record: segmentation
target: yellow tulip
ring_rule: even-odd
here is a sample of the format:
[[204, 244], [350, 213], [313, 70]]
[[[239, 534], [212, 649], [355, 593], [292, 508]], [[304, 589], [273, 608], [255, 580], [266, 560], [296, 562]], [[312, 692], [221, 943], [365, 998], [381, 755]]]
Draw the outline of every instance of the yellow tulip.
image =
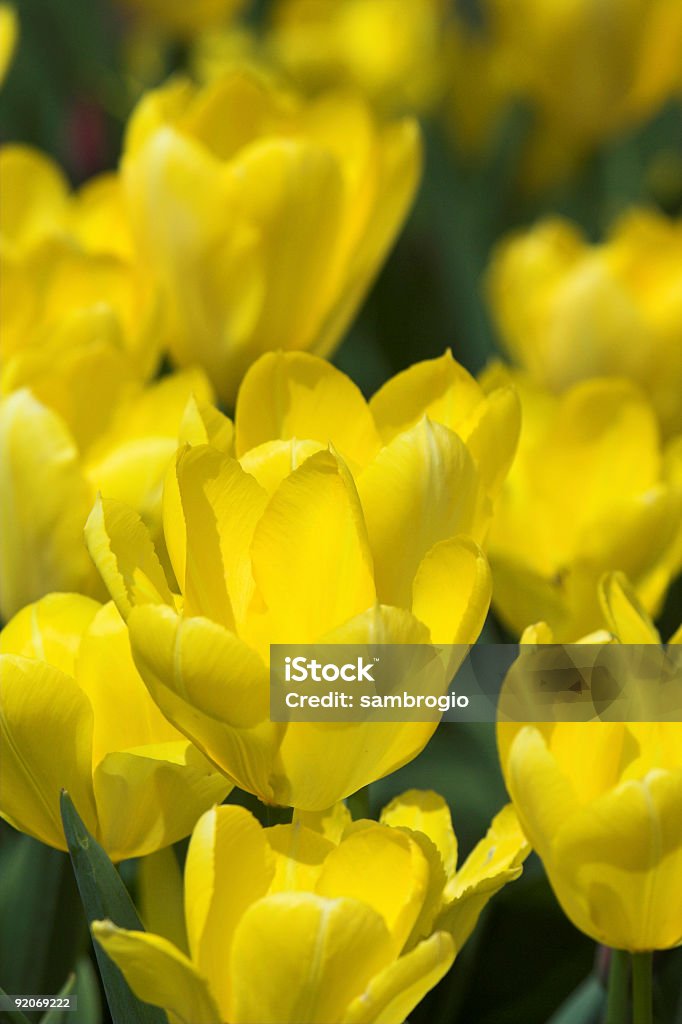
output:
[[133, 664], [126, 628], [113, 604], [104, 605], [78, 594], [52, 594], [23, 609], [0, 633], [0, 740], [2, 764], [0, 815], [17, 828], [54, 847], [66, 850], [59, 809], [60, 790], [67, 787], [87, 827], [115, 860], [144, 855], [187, 836], [200, 814], [230, 791], [226, 782], [155, 707]]
[[632, 211], [615, 225], [605, 242], [591, 245], [571, 223], [554, 217], [501, 243], [493, 257], [488, 276], [490, 301], [503, 341], [512, 358], [543, 385], [558, 393], [579, 380], [602, 375], [624, 376], [637, 381], [650, 396], [666, 435], [682, 431], [682, 248], [682, 221], [672, 221], [654, 211]]
[[[682, 724], [675, 722], [642, 723], [570, 722], [529, 725], [501, 722], [498, 726], [498, 745], [507, 787], [526, 835], [542, 860], [552, 886], [565, 913], [578, 928], [596, 940], [614, 948], [638, 952], [668, 948], [682, 943]], [[616, 640], [626, 644], [660, 643], [660, 636], [622, 573], [611, 573], [600, 582], [599, 595], [607, 625]], [[522, 643], [553, 643], [556, 639], [546, 622], [525, 630]], [[604, 636], [584, 637], [579, 643], [603, 642]], [[669, 643], [682, 643], [682, 626]]]
[[[255, 1021], [277, 1024], [310, 1024], [333, 1021], [345, 1024], [401, 1024], [420, 1000], [446, 973], [484, 905], [505, 884], [518, 876], [527, 850], [511, 808], [505, 808], [460, 870], [456, 871], [456, 842], [447, 806], [435, 793], [411, 791], [396, 799], [385, 811], [381, 823], [363, 820], [352, 823], [346, 809], [339, 805], [326, 816], [303, 816], [290, 824], [263, 829], [247, 810], [225, 805], [205, 813], [193, 832], [185, 865], [184, 892], [188, 953], [161, 935], [122, 929], [105, 920], [93, 922], [93, 935], [120, 969], [138, 998], [166, 1009], [172, 1022], [190, 1021], [194, 1024], [248, 1024]], [[475, 906], [474, 917], [463, 926], [454, 909]]]
[[[3, 324], [3, 391], [13, 390], [15, 379], [26, 375], [27, 366], [40, 357], [35, 350], [70, 344], [73, 335], [96, 342], [105, 337], [130, 356], [132, 369], [141, 377], [150, 376], [158, 363], [163, 335], [162, 312], [155, 287], [135, 256], [118, 177], [104, 174], [73, 194], [57, 164], [38, 151], [18, 144], [0, 149], [0, 186], [3, 196], [0, 224], [0, 257], [4, 286], [0, 308]], [[55, 352], [48, 359], [54, 365]]]
[[303, 0], [278, 0], [274, 7], [271, 28], [267, 42], [274, 59], [307, 91], [344, 86], [355, 87], [385, 110], [426, 110], [433, 106], [441, 93], [444, 68], [443, 40], [448, 11], [443, 0], [328, 0], [312, 4]]
[[230, 405], [247, 367], [263, 352], [274, 349], [311, 349], [325, 357], [333, 351], [367, 291], [410, 206], [419, 173], [420, 148], [417, 124], [407, 120], [379, 126], [362, 101], [330, 94], [307, 104], [246, 72], [233, 73], [200, 89], [181, 79], [145, 95], [132, 115], [127, 134], [122, 169], [134, 229], [143, 258], [155, 271], [173, 315], [171, 354], [179, 365], [198, 363], [205, 368], [221, 398]]
[[[176, 449], [187, 412], [201, 419], [200, 408], [188, 404], [194, 393], [202, 407], [213, 397], [208, 383], [198, 370], [179, 372], [145, 388], [133, 379], [117, 347], [99, 339], [79, 345], [76, 338], [71, 349], [65, 345], [37, 352], [26, 385], [0, 400], [0, 615], [5, 621], [25, 605], [52, 591], [72, 590], [96, 596], [102, 588], [85, 546], [82, 532], [97, 492], [131, 503], [157, 537], [160, 531], [162, 482]], [[192, 421], [186, 427], [196, 434]], [[209, 416], [222, 418], [214, 409]], [[224, 441], [229, 448], [231, 434]]]
[[504, 387], [487, 395], [449, 355], [416, 366], [388, 382], [368, 404], [350, 380], [323, 360], [305, 353], [274, 353], [263, 356], [248, 372], [238, 396], [235, 427], [235, 457], [202, 443], [181, 450], [163, 491], [165, 541], [183, 602], [173, 595], [146, 530], [130, 509], [111, 500], [97, 503], [86, 532], [90, 552], [129, 627], [136, 662], [157, 704], [230, 778], [265, 801], [319, 811], [405, 763], [422, 750], [436, 723], [276, 723], [269, 720], [268, 660], [270, 643], [471, 643], [478, 637], [490, 600], [488, 562], [479, 547], [490, 519], [491, 498], [513, 455], [518, 416], [513, 393]]
[[[680, 568], [682, 488], [680, 478], [682, 446], [674, 444], [664, 453], [654, 412], [633, 384], [619, 379], [601, 378], [578, 383], [558, 397], [533, 385], [526, 377], [515, 374], [524, 418], [518, 454], [499, 500], [490, 534], [489, 549], [494, 578], [493, 603], [504, 624], [518, 635], [527, 623], [546, 619], [561, 643], [605, 625], [596, 587], [604, 572], [622, 570], [629, 576], [641, 602], [650, 614], [656, 614], [668, 586]], [[488, 382], [508, 377], [501, 369], [491, 369]]]
[[14, 7], [3, 2], [0, 6], [0, 86], [4, 80], [10, 67], [16, 47], [18, 32], [18, 21]]

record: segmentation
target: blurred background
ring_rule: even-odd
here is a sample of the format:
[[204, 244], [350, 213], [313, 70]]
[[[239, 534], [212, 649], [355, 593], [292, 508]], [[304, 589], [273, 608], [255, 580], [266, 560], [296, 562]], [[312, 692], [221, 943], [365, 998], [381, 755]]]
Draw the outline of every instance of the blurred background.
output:
[[[506, 234], [550, 215], [569, 216], [593, 243], [602, 240], [616, 220], [633, 205], [654, 207], [672, 218], [682, 213], [682, 1], [673, 0], [287, 0], [249, 3], [232, 0], [16, 0], [18, 38], [0, 94], [1, 140], [33, 144], [58, 159], [74, 185], [117, 165], [126, 118], [142, 93], [180, 71], [206, 80], [243, 61], [308, 93], [339, 87], [361, 90], [382, 114], [414, 113], [422, 124], [425, 147], [424, 175], [412, 216], [335, 359], [369, 395], [392, 374], [418, 360], [441, 354], [446, 347], [474, 374], [502, 351], [486, 296], [485, 275], [494, 247]], [[493, 901], [455, 967], [412, 1017], [413, 1024], [587, 1024], [595, 1019], [595, 979], [606, 974], [603, 956], [562, 915], [536, 860], [531, 858], [522, 878]], [[79, 954], [80, 1011], [68, 1018], [75, 1024], [106, 1021], [68, 858], [8, 829], [0, 827], [0, 959], [5, 987], [12, 992], [57, 992]], [[482, 835], [505, 798], [491, 727], [446, 724], [417, 761], [371, 788], [373, 813], [405, 787], [433, 787], [448, 797], [463, 856]], [[657, 994], [659, 1021], [682, 1022], [680, 952], [659, 956]], [[682, 596], [679, 581], [669, 595], [659, 627], [665, 637], [679, 624]], [[491, 616], [481, 640], [508, 639]], [[122, 873], [134, 889], [135, 864], [125, 862]], [[243, 798], [262, 818], [264, 809]]]

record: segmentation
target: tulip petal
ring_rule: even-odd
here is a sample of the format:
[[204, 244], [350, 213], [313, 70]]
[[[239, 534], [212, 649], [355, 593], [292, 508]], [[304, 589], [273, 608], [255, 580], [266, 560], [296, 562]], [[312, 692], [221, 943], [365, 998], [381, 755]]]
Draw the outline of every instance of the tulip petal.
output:
[[386, 967], [371, 980], [364, 992], [349, 1005], [342, 1018], [342, 1024], [403, 1024], [411, 1012], [431, 989], [442, 979], [454, 961], [456, 949], [451, 937], [444, 932], [438, 932]]
[[599, 586], [599, 598], [609, 627], [622, 643], [661, 643], [660, 635], [629, 582], [624, 573], [614, 572], [603, 577]]
[[92, 499], [90, 488], [82, 474], [75, 445], [60, 419], [24, 389], [0, 402], [0, 565], [0, 617], [6, 621], [20, 608], [51, 591], [97, 592], [97, 581], [83, 541], [83, 529]]
[[60, 790], [67, 788], [89, 830], [98, 832], [92, 785], [92, 711], [86, 698], [73, 679], [49, 664], [3, 653], [0, 657], [0, 745], [2, 749], [2, 785], [0, 789], [0, 814], [15, 827], [59, 849], [66, 849], [59, 806]]
[[185, 408], [180, 425], [178, 439], [181, 446], [185, 443], [195, 446], [205, 444], [209, 444], [220, 451], [230, 455], [234, 454], [234, 427], [232, 421], [213, 405], [208, 402], [199, 400], [192, 393]]
[[[150, 744], [135, 749], [108, 753], [96, 767], [94, 773], [94, 787], [100, 830], [99, 839], [113, 860], [141, 856], [180, 840], [189, 834], [200, 813], [225, 797], [231, 788], [227, 781], [190, 742], [183, 739], [168, 743]], [[121, 807], [126, 807], [126, 815], [121, 814]]]
[[269, 613], [269, 643], [310, 642], [374, 604], [375, 597], [370, 554], [355, 485], [343, 463], [330, 452], [324, 451], [310, 457], [282, 483], [271, 499], [254, 533], [252, 551], [254, 577]]
[[266, 838], [275, 856], [275, 873], [269, 892], [315, 891], [325, 859], [335, 847], [335, 843], [321, 834], [308, 828], [297, 821], [292, 824], [271, 827], [267, 829]]
[[432, 643], [461, 645], [473, 643], [478, 638], [488, 611], [492, 594], [492, 579], [486, 556], [475, 543], [467, 538], [456, 538], [442, 541], [429, 550], [420, 563], [414, 579], [412, 609], [414, 615], [429, 628]]
[[521, 407], [517, 391], [511, 387], [503, 387], [491, 391], [469, 417], [462, 434], [478, 468], [488, 493], [495, 497], [499, 492], [506, 478], [514, 459], [519, 441], [521, 425]]
[[328, 358], [347, 329], [402, 225], [411, 205], [418, 184], [421, 167], [421, 144], [419, 128], [415, 120], [406, 118], [383, 129], [376, 148], [376, 165], [373, 184], [374, 194], [366, 205], [368, 211], [362, 232], [353, 208], [357, 209], [360, 205], [358, 193], [353, 194], [345, 212], [345, 225], [348, 235], [340, 243], [348, 254], [343, 284], [336, 301], [327, 314], [318, 332], [314, 348], [315, 354]]
[[383, 920], [369, 907], [350, 899], [327, 899], [308, 893], [273, 894], [253, 904], [243, 916], [235, 934], [230, 965], [233, 988], [232, 1008], [227, 1018], [235, 1024], [324, 1024], [341, 1020], [347, 1003], [362, 992], [371, 978], [385, 966], [390, 958], [390, 943]]
[[256, 654], [235, 636], [211, 621], [199, 618], [182, 619], [169, 607], [146, 605], [133, 610], [129, 622], [131, 645], [137, 666], [155, 702], [170, 721], [196, 744], [231, 780], [270, 803], [273, 799], [271, 775], [284, 727], [269, 720], [269, 691], [267, 670]]
[[437, 542], [462, 533], [481, 540], [488, 517], [487, 500], [470, 454], [461, 439], [447, 428], [423, 418], [418, 425], [393, 439], [361, 474], [358, 486], [373, 555], [378, 598], [384, 603], [405, 607], [411, 607], [413, 580], [422, 558]]
[[293, 822], [315, 831], [336, 845], [340, 842], [346, 830], [352, 823], [351, 813], [343, 802], [339, 801], [330, 807], [320, 811], [314, 812], [298, 810], [294, 810]]
[[557, 836], [554, 851], [555, 877], [559, 896], [575, 891], [583, 894], [590, 923], [587, 928], [582, 920], [576, 923], [594, 937], [618, 948], [639, 951], [670, 948], [682, 942], [682, 888], [678, 885], [682, 866], [682, 770], [668, 771], [653, 769], [643, 778], [625, 782], [580, 809], [566, 821]]
[[414, 426], [426, 415], [430, 421], [442, 424], [465, 439], [461, 428], [485, 400], [484, 392], [475, 379], [452, 357], [452, 352], [448, 349], [441, 357], [416, 363], [388, 380], [374, 395], [370, 401], [370, 408], [385, 444]]
[[285, 441], [279, 440], [266, 442], [248, 451], [241, 457], [240, 462], [244, 470], [255, 478], [270, 497], [283, 481], [287, 477], [312, 455], [323, 450], [325, 446], [315, 441], [301, 441], [292, 439]]
[[343, 373], [325, 361], [303, 352], [279, 352], [265, 354], [249, 370], [240, 388], [236, 413], [236, 436], [237, 452], [241, 455], [269, 440], [313, 440], [326, 447], [330, 442], [350, 465], [363, 465], [375, 455], [380, 446], [380, 441], [366, 402], [357, 386]]
[[221, 806], [206, 812], [196, 825], [189, 846], [185, 869], [185, 910], [192, 959], [202, 974], [211, 980], [213, 993], [225, 1019], [229, 1017], [231, 994], [231, 977], [228, 969], [234, 936], [240, 920], [249, 906], [266, 894], [275, 870], [275, 859], [266, 838], [266, 833], [252, 814], [240, 806]]
[[136, 996], [143, 1001], [164, 1008], [168, 1013], [171, 1024], [223, 1024], [223, 1019], [213, 999], [207, 982], [198, 972], [190, 960], [168, 940], [156, 935], [119, 928], [109, 921], [94, 921], [92, 925], [93, 936], [119, 968]]
[[186, 527], [187, 549], [184, 587], [186, 615], [202, 614], [230, 628], [233, 624], [233, 611], [237, 622], [242, 622], [253, 594], [254, 587], [249, 554], [254, 531], [267, 503], [267, 495], [257, 482], [234, 459], [209, 445], [183, 449], [177, 460], [177, 477]]
[[69, 186], [63, 173], [55, 162], [38, 150], [28, 146], [15, 144], [4, 146], [0, 158], [0, 188], [3, 195], [1, 227], [2, 235], [19, 250], [30, 247], [62, 228], [68, 198]]
[[55, 593], [51, 594], [24, 608], [0, 631], [0, 652], [19, 655], [45, 662], [73, 677], [75, 673], [75, 666], [84, 633], [100, 609], [99, 603], [83, 595]]
[[450, 810], [444, 798], [433, 791], [411, 789], [394, 798], [381, 812], [380, 822], [394, 828], [403, 827], [423, 833], [431, 839], [440, 854], [447, 877], [453, 876], [457, 865], [457, 841], [452, 825]]
[[342, 843], [332, 849], [324, 862], [316, 890], [319, 895], [348, 897], [372, 907], [383, 919], [390, 933], [393, 955], [397, 957], [403, 948], [422, 910], [429, 883], [429, 864], [420, 847], [406, 832], [371, 823], [363, 823], [346, 835]]
[[150, 602], [172, 605], [172, 596], [147, 529], [135, 511], [119, 502], [99, 496], [88, 518], [85, 530], [86, 541], [89, 552], [123, 618], [127, 619], [134, 605]]

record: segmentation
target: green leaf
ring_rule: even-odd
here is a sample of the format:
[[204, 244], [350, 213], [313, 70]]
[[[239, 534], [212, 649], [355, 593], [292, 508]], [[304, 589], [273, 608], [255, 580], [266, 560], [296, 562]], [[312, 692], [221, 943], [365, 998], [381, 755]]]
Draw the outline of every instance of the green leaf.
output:
[[102, 1010], [99, 985], [96, 973], [89, 957], [84, 955], [79, 961], [76, 967], [76, 975], [75, 994], [77, 998], [77, 1009], [68, 1019], [67, 1024], [101, 1024], [102, 1018]]
[[[0, 1010], [0, 1020], [9, 1022], [9, 1024], [30, 1024], [29, 1020], [21, 1011], [12, 1009], [8, 1010]], [[0, 996], [6, 996], [6, 992], [0, 987]]]
[[605, 990], [596, 975], [591, 975], [582, 982], [549, 1020], [547, 1024], [595, 1024], [599, 1020], [605, 1004]]
[[[140, 931], [144, 930], [128, 892], [104, 850], [87, 831], [66, 791], [61, 792], [61, 811], [64, 831], [86, 916], [89, 924], [94, 920], [109, 919], [120, 927]], [[94, 947], [109, 1007], [114, 1024], [166, 1024], [167, 1018], [162, 1010], [138, 1000], [128, 986], [122, 974], [96, 942]]]

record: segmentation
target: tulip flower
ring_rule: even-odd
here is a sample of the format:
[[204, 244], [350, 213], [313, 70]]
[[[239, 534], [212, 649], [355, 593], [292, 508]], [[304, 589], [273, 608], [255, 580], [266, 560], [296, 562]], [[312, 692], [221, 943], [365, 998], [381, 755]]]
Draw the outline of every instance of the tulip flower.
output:
[[[615, 949], [644, 952], [682, 944], [682, 724], [668, 721], [651, 723], [615, 722], [498, 723], [498, 745], [507, 787], [525, 833], [542, 860], [555, 893], [565, 913], [582, 932]], [[611, 573], [600, 582], [599, 597], [613, 639], [627, 644], [659, 643], [661, 638], [623, 573]], [[525, 630], [522, 643], [555, 643], [555, 637], [546, 622]], [[603, 642], [609, 634], [584, 637], [579, 643]], [[682, 626], [669, 643], [682, 643]]]
[[104, 605], [79, 594], [51, 594], [18, 613], [0, 634], [0, 742], [2, 750], [2, 785], [0, 789], [0, 815], [15, 827], [58, 849], [66, 849], [59, 809], [60, 790], [67, 787], [88, 829], [115, 860], [148, 854], [187, 835], [202, 812], [225, 796], [230, 787], [205, 759], [157, 710], [133, 665], [126, 628], [113, 604]]
[[[22, 145], [9, 145], [0, 150], [0, 185], [4, 199], [0, 219], [0, 258], [5, 287], [2, 294], [3, 348], [4, 362], [2, 388], [5, 393], [17, 386], [15, 382], [27, 376], [42, 350], [70, 347], [75, 335], [82, 341], [100, 342], [104, 337], [128, 354], [137, 377], [151, 377], [159, 360], [164, 324], [158, 293], [136, 257], [130, 235], [119, 181], [115, 175], [102, 175], [72, 194], [58, 165], [38, 151]], [[54, 364], [55, 350], [47, 358]]]
[[443, 0], [326, 0], [313, 4], [301, 0], [278, 0], [273, 9], [272, 23], [267, 42], [274, 59], [307, 91], [344, 86], [357, 88], [383, 109], [427, 110], [435, 104], [442, 89], [444, 66], [443, 43], [448, 11]]
[[[673, 444], [664, 452], [653, 410], [633, 384], [619, 379], [603, 378], [578, 383], [558, 397], [534, 385], [520, 374], [515, 374], [524, 418], [518, 453], [498, 503], [488, 547], [495, 580], [494, 605], [504, 624], [518, 635], [528, 622], [546, 620], [561, 643], [605, 626], [604, 615], [597, 596], [597, 584], [606, 571], [625, 571], [648, 614], [656, 614], [669, 584], [680, 568], [680, 513], [682, 501], [679, 466], [682, 448]], [[487, 383], [509, 376], [499, 369], [491, 369]]]
[[307, 104], [248, 73], [233, 73], [200, 89], [180, 79], [145, 95], [131, 117], [127, 133], [122, 170], [134, 231], [144, 260], [153, 269], [172, 314], [171, 355], [179, 365], [198, 363], [204, 367], [222, 400], [232, 405], [239, 382], [249, 365], [265, 351], [275, 349], [310, 349], [325, 357], [332, 352], [359, 306], [401, 225], [412, 200], [419, 171], [419, 138], [416, 124], [406, 120], [379, 126], [361, 101], [334, 95]]
[[[79, 345], [76, 337], [73, 347], [39, 351], [30, 369], [34, 375], [27, 384], [0, 401], [0, 615], [5, 621], [23, 606], [52, 591], [72, 590], [96, 596], [103, 589], [84, 544], [83, 529], [97, 492], [128, 502], [142, 515], [156, 537], [160, 533], [162, 481], [174, 455], [192, 394], [203, 407], [213, 395], [200, 371], [186, 371], [169, 376], [145, 388], [134, 379], [118, 348], [101, 340]], [[205, 440], [208, 434], [190, 423], [187, 428]], [[201, 421], [201, 412], [194, 402], [194, 417]], [[213, 409], [209, 416], [221, 418]]]
[[655, 212], [633, 210], [618, 222], [603, 243], [591, 245], [571, 222], [553, 218], [501, 242], [494, 254], [488, 277], [490, 301], [504, 343], [511, 357], [542, 385], [557, 392], [590, 377], [608, 375], [628, 377], [638, 382], [650, 397], [666, 435], [682, 432], [682, 410], [679, 398], [682, 388], [682, 221], [673, 221]]
[[185, 918], [189, 947], [187, 952], [160, 935], [120, 928], [108, 921], [93, 922], [93, 935], [122, 972], [138, 998], [166, 1009], [171, 1020], [207, 1024], [246, 1024], [257, 1021], [298, 1024], [333, 1021], [348, 1024], [401, 1024], [426, 993], [443, 977], [474, 924], [461, 929], [445, 915], [456, 907], [476, 904], [475, 918], [493, 894], [520, 874], [527, 848], [510, 807], [505, 808], [460, 870], [456, 871], [456, 841], [447, 805], [434, 793], [412, 791], [396, 799], [385, 811], [381, 822], [351, 820], [341, 805], [323, 820], [303, 817], [292, 824], [263, 829], [249, 812], [238, 806], [222, 806], [207, 812], [197, 823], [190, 842], [184, 877]]
[[268, 647], [272, 643], [472, 643], [480, 633], [489, 602], [490, 582], [486, 559], [479, 546], [489, 523], [491, 499], [513, 453], [517, 414], [513, 393], [503, 387], [488, 394], [449, 356], [418, 365], [388, 382], [368, 405], [353, 383], [326, 362], [305, 353], [265, 354], [248, 372], [237, 399], [234, 456], [199, 443], [181, 450], [164, 486], [164, 536], [182, 600], [172, 592], [143, 524], [129, 508], [115, 501], [98, 501], [86, 530], [90, 553], [129, 628], [134, 657], [152, 695], [165, 714], [233, 780], [264, 801], [320, 811], [408, 761], [420, 751], [436, 727], [434, 722], [272, 722], [269, 717]]

